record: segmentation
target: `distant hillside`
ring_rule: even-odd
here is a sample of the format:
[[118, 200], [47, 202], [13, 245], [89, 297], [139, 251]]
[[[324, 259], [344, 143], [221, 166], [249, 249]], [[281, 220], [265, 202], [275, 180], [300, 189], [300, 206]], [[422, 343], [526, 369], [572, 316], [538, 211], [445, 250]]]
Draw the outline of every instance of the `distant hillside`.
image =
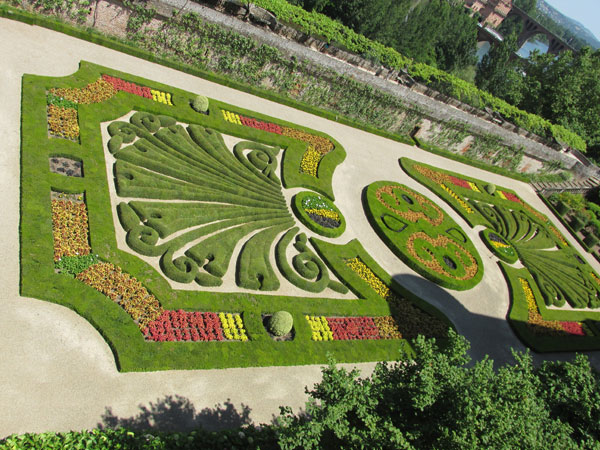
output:
[[[537, 10], [538, 20], [541, 19], [540, 14], [551, 20], [567, 31], [564, 33], [559, 33], [558, 30], [552, 30], [576, 48], [580, 47], [584, 45], [588, 45], [595, 49], [600, 48], [600, 42], [587, 28], [577, 21], [566, 16], [547, 3], [543, 0], [538, 0], [537, 5]], [[547, 26], [544, 20], [539, 20]]]

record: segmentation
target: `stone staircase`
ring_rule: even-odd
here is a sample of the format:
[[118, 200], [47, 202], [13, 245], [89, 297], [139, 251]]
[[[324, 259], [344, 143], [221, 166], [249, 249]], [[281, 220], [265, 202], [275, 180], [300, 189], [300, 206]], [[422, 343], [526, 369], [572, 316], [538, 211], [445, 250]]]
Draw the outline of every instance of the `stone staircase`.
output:
[[584, 194], [600, 185], [600, 178], [593, 176], [582, 180], [572, 181], [566, 181], [557, 183], [539, 182], [534, 182], [530, 184], [537, 192], [543, 195], [548, 195], [554, 193], [568, 192], [571, 193], [579, 193]]

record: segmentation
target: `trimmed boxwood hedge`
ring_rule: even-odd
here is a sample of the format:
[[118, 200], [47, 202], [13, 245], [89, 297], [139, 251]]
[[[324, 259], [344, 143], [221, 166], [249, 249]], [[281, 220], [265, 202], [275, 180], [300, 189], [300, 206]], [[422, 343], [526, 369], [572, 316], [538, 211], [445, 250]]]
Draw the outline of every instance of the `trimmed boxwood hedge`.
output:
[[[339, 362], [372, 361], [397, 358], [400, 349], [411, 351], [407, 341], [381, 340], [312, 342], [310, 327], [303, 315], [346, 316], [384, 316], [390, 314], [390, 305], [353, 277], [343, 281], [354, 292], [359, 294], [359, 299], [302, 298], [258, 293], [220, 293], [207, 291], [173, 290], [163, 276], [141, 259], [117, 248], [102, 141], [99, 124], [123, 116], [134, 109], [159, 116], [171, 116], [179, 122], [193, 124], [257, 141], [262, 144], [290, 149], [294, 144], [292, 140], [260, 130], [236, 128], [230, 126], [218, 116], [219, 109], [235, 108], [211, 98], [208, 115], [196, 113], [189, 105], [192, 93], [86, 62], [81, 62], [79, 70], [73, 75], [61, 78], [24, 75], [22, 86], [21, 190], [20, 291], [22, 296], [42, 299], [69, 307], [86, 319], [99, 331], [112, 349], [118, 369], [122, 371], [137, 371], [307, 364], [325, 363], [331, 355]], [[182, 309], [191, 311], [242, 312], [249, 342], [212, 342], [198, 343], [145, 341], [137, 326], [120, 306], [97, 291], [73, 278], [54, 272], [52, 222], [49, 194], [51, 189], [63, 192], [84, 192], [89, 218], [90, 245], [101, 260], [111, 262], [139, 280], [165, 309]], [[49, 139], [47, 134], [46, 91], [54, 87], [83, 87], [99, 78], [103, 73], [173, 94], [174, 107], [124, 92], [101, 104], [80, 104], [78, 108], [81, 144], [63, 139]], [[262, 323], [263, 312], [287, 309], [294, 318], [296, 338], [288, 342], [274, 342], [267, 334]], [[66, 177], [48, 171], [48, 157], [51, 153], [82, 159], [86, 169], [84, 178]], [[142, 225], [142, 220], [161, 220], [152, 216], [152, 207], [133, 202], [129, 206], [123, 202], [117, 208], [118, 216], [125, 231]], [[184, 278], [190, 264], [188, 259], [173, 261], [165, 256], [163, 265]], [[249, 260], [240, 265], [240, 278], [250, 276], [254, 263]], [[319, 250], [319, 256], [332, 261], [337, 245]], [[160, 233], [172, 233], [178, 228], [164, 224]], [[264, 259], [264, 248], [257, 244], [256, 257]], [[154, 236], [146, 235], [146, 246], [150, 249]], [[369, 264], [376, 264], [366, 254], [361, 257]], [[220, 273], [223, 267], [209, 266], [214, 273]], [[116, 152], [123, 151], [120, 143], [111, 149]], [[181, 217], [182, 224], [188, 219]]]
[[[291, 203], [292, 209], [300, 221], [311, 230], [323, 236], [334, 238], [340, 236], [344, 233], [346, 226], [346, 222], [344, 216], [332, 202], [312, 192], [304, 191], [294, 195]], [[334, 228], [325, 227], [313, 220], [308, 214], [303, 206], [303, 202], [310, 197], [315, 197], [319, 200], [327, 204], [328, 208], [338, 214], [339, 220], [339, 226]]]

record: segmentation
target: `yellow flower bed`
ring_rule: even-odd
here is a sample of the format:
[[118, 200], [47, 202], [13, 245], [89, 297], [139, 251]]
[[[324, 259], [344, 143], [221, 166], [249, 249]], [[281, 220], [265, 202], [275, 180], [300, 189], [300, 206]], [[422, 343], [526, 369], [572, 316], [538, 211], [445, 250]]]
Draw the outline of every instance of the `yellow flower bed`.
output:
[[151, 91], [153, 101], [165, 104], [170, 106], [174, 106], [171, 100], [171, 94], [157, 90], [151, 89], [150, 93]]
[[240, 314], [224, 313], [219, 313], [219, 317], [223, 329], [223, 333], [226, 339], [240, 341], [244, 342], [249, 341]]
[[474, 213], [473, 209], [457, 194], [451, 189], [444, 184], [440, 182], [440, 187], [445, 191], [460, 204], [461, 207], [469, 214], [470, 214]]
[[339, 221], [339, 215], [337, 212], [327, 209], [316, 209], [312, 208], [314, 209], [307, 209], [304, 211], [308, 214], [314, 214], [323, 217], [329, 218], [334, 220]]
[[362, 279], [381, 297], [388, 300], [391, 294], [390, 290], [382, 280], [378, 277], [357, 257], [345, 261], [348, 267], [349, 267]]
[[88, 238], [88, 219], [86, 207], [83, 202], [77, 202], [58, 200], [52, 200], [51, 204], [52, 216], [52, 228], [54, 244], [54, 261], [58, 261], [65, 256], [82, 256], [90, 254], [91, 250]]
[[476, 192], [481, 192], [475, 183], [468, 181], [467, 181], [472, 190]]
[[79, 136], [78, 113], [76, 109], [72, 108], [59, 107], [54, 105], [48, 105], [47, 113], [48, 117], [47, 120], [50, 134], [55, 136], [62, 137], [69, 139], [77, 139]]
[[507, 248], [512, 246], [504, 243], [491, 240], [490, 239], [490, 243], [496, 248]]
[[50, 93], [58, 97], [80, 104], [87, 104], [103, 102], [113, 97], [117, 92], [112, 84], [100, 78], [96, 81], [87, 85], [85, 88], [53, 88], [49, 90]]
[[527, 280], [519, 277], [519, 281], [524, 292], [528, 308], [528, 324], [534, 333], [552, 336], [562, 336], [565, 334], [562, 326], [559, 321], [548, 321], [542, 318], [540, 313], [532, 290]]
[[317, 178], [317, 172], [319, 163], [322, 158], [322, 154], [317, 151], [313, 146], [309, 145], [308, 149], [304, 152], [300, 165], [300, 170], [301, 172], [312, 176]]
[[312, 341], [324, 341], [333, 340], [333, 334], [330, 329], [327, 321], [326, 317], [322, 316], [312, 316], [306, 315], [305, 317], [308, 322], [312, 332]]
[[222, 113], [225, 121], [235, 124], [239, 125], [243, 125], [238, 114], [228, 111], [225, 110], [221, 110]]

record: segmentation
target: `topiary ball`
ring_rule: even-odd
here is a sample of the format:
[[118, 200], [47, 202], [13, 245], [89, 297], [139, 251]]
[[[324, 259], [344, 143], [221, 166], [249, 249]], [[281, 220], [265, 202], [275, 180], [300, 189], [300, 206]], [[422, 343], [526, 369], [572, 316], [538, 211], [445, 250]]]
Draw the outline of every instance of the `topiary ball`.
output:
[[268, 328], [269, 332], [276, 336], [283, 336], [287, 334], [291, 331], [293, 324], [293, 320], [292, 316], [289, 312], [285, 311], [278, 311], [273, 314], [270, 318], [268, 322]]
[[196, 111], [200, 113], [206, 113], [208, 110], [209, 105], [209, 101], [208, 98], [202, 95], [198, 95], [193, 101], [192, 106], [192, 108]]
[[496, 186], [493, 184], [487, 184], [485, 187], [486, 192], [490, 195], [493, 195], [496, 189]]

